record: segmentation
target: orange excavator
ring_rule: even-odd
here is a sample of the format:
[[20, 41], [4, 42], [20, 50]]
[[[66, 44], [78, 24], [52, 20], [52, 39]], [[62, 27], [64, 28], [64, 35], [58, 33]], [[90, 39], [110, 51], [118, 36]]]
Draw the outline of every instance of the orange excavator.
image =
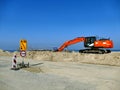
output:
[[97, 39], [97, 37], [96, 36], [93, 36], [89, 37], [78, 37], [72, 40], [69, 40], [63, 43], [56, 51], [63, 51], [64, 49], [65, 48], [73, 44], [79, 43], [80, 42], [84, 42], [84, 47], [88, 49], [84, 49], [78, 51], [81, 53], [98, 53], [101, 54], [108, 53], [112, 52], [108, 49], [105, 48], [113, 48], [113, 41], [109, 39], [101, 38], [102, 39]]

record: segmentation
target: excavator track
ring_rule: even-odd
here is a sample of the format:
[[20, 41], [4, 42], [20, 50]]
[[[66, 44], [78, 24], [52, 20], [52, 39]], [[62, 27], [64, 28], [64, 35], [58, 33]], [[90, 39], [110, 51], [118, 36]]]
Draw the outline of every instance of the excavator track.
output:
[[98, 54], [102, 54], [111, 53], [111, 51], [110, 50], [98, 49], [83, 49], [78, 51], [81, 53], [91, 53]]

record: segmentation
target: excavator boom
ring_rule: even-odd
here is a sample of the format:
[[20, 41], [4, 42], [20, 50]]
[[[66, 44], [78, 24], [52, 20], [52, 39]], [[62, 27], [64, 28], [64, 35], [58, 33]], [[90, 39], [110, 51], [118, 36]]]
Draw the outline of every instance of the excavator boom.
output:
[[71, 45], [74, 44], [79, 43], [77, 42], [82, 42], [86, 39], [83, 37], [79, 37], [75, 38], [75, 39], [64, 42], [63, 45], [61, 45], [60, 49], [59, 47], [57, 51], [61, 51], [65, 49], [63, 48], [67, 48], [66, 47]]

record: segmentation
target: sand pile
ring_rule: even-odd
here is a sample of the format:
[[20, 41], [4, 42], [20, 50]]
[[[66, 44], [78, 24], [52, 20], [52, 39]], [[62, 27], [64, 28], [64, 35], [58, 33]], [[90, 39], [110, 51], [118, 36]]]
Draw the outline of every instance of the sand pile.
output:
[[27, 58], [30, 58], [36, 60], [42, 60], [53, 61], [72, 62], [77, 62], [86, 63], [99, 64], [114, 65], [120, 66], [120, 52], [114, 52], [107, 54], [81, 54], [77, 52], [60, 52], [44, 51], [28, 51], [27, 54]]
[[[61, 62], [76, 62], [85, 63], [98, 64], [111, 65], [120, 66], [120, 52], [114, 52], [107, 54], [82, 54], [78, 52], [60, 52], [44, 51], [27, 51], [27, 55], [26, 57], [27, 59], [42, 60], [42, 61], [44, 60], [48, 61]], [[18, 57], [20, 57], [20, 53], [19, 52], [13, 52], [13, 53], [6, 51], [0, 50], [0, 56], [11, 56], [11, 58], [14, 54], [15, 53], [16, 53]]]
[[0, 56], [11, 56], [13, 54], [7, 51], [5, 51], [1, 49], [0, 50]]

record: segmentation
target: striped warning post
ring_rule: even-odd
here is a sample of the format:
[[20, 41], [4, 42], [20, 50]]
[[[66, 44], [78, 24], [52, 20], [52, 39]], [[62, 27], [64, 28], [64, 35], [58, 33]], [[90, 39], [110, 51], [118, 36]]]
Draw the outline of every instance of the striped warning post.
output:
[[15, 54], [12, 59], [12, 68], [17, 68], [17, 60], [16, 62], [17, 58], [17, 55]]

